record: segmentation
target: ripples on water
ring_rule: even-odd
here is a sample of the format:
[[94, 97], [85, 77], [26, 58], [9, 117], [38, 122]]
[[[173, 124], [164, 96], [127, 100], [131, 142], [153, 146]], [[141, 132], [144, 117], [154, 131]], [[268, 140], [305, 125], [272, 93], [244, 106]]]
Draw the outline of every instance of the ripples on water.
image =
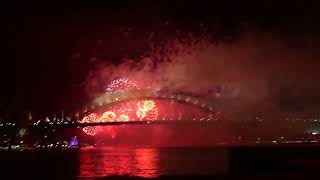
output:
[[114, 175], [123, 175], [136, 176], [150, 178], [162, 175], [191, 174], [211, 174], [223, 172], [227, 170], [228, 166], [224, 151], [217, 149], [212, 150], [204, 149], [148, 149], [118, 148], [84, 148], [80, 150], [80, 155], [79, 178], [98, 177], [104, 177]]
[[133, 176], [152, 177], [157, 176], [158, 172], [158, 160], [159, 162], [158, 151], [155, 149], [124, 149], [104, 148], [99, 149], [81, 149], [80, 158], [80, 177], [101, 177], [113, 175], [124, 175], [128, 174]]

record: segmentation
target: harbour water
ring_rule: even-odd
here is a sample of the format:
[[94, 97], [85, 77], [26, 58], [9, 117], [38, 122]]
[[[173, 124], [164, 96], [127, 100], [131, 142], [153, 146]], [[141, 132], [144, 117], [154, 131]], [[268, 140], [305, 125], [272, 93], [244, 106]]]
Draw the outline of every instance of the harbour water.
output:
[[148, 148], [139, 149], [131, 148], [96, 148], [90, 149], [81, 149], [80, 153], [79, 178], [94, 177], [103, 177], [116, 175], [119, 176], [125, 175], [143, 177], [148, 178], [152, 178], [165, 175], [202, 175], [219, 174], [227, 172], [228, 168], [228, 163], [225, 150], [217, 148], [213, 149], [185, 148], [166, 148], [162, 149]]
[[73, 150], [67, 150], [63, 151], [51, 150], [12, 152], [8, 151], [0, 153], [1, 162], [0, 167], [1, 179], [89, 179], [117, 177], [127, 178], [132, 177], [148, 178], [167, 177], [192, 177], [197, 176], [208, 177], [241, 176], [257, 178], [270, 177], [270, 174], [274, 175], [283, 174], [295, 177], [299, 177], [297, 173], [304, 177], [307, 174], [317, 173], [320, 160], [319, 147], [300, 146], [278, 147], [243, 147], [187, 148], [128, 148], [120, 147], [84, 148]]

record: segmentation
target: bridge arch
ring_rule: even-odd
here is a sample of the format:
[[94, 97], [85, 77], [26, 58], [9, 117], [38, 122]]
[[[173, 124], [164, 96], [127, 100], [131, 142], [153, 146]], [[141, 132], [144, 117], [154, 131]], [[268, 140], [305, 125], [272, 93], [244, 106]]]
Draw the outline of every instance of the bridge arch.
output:
[[87, 106], [82, 109], [82, 114], [78, 116], [80, 116], [80, 118], [92, 113], [96, 112], [102, 109], [106, 109], [115, 106], [132, 101], [147, 100], [154, 100], [168, 102], [172, 104], [174, 103], [181, 104], [186, 104], [209, 114], [212, 118], [216, 116], [216, 115], [219, 111], [217, 105], [212, 100], [205, 97], [198, 96], [190, 94], [180, 94], [176, 93], [174, 94], [154, 94], [148, 95], [132, 96], [128, 96], [124, 98], [114, 98], [110, 100], [110, 99], [103, 101], [95, 102]]

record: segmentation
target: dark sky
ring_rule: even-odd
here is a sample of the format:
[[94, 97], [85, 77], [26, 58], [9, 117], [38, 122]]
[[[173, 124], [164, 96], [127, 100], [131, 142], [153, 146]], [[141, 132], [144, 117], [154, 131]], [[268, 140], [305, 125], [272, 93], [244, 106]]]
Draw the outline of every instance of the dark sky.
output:
[[164, 38], [177, 35], [177, 31], [181, 31], [181, 36], [190, 32], [197, 34], [205, 28], [209, 34], [214, 32], [217, 39], [228, 37], [238, 38], [241, 34], [241, 28], [243, 24], [248, 24], [259, 31], [277, 33], [283, 38], [293, 41], [306, 33], [311, 34], [314, 39], [319, 39], [320, 22], [319, 3], [315, 1], [219, 1], [199, 1], [165, 0], [163, 1], [117, 1], [100, 3], [80, 4], [28, 4], [10, 5], [2, 7], [1, 28], [1, 35], [4, 40], [1, 44], [1, 81], [0, 108], [3, 114], [8, 111], [12, 117], [18, 118], [27, 111], [32, 111], [40, 116], [65, 108], [69, 108], [87, 102], [88, 98], [85, 91], [85, 81], [91, 68], [99, 61], [108, 61], [117, 64], [124, 56], [136, 57], [145, 52], [148, 48], [149, 41], [144, 37], [155, 31], [155, 39], [159, 41]]

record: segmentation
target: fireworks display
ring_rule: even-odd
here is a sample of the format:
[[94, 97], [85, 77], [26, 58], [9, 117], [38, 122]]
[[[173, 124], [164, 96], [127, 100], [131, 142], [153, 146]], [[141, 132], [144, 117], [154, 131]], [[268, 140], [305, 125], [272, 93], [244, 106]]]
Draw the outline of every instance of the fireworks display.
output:
[[132, 89], [139, 89], [139, 88], [136, 83], [126, 78], [119, 78], [121, 79], [117, 79], [111, 82], [111, 84], [107, 86], [106, 91], [106, 93], [117, 93]]
[[[108, 108], [108, 110], [104, 111], [99, 115], [92, 113], [82, 119], [81, 123], [104, 122], [123, 122], [136, 121], [149, 120], [153, 120], [157, 119], [158, 115], [158, 110], [156, 102], [152, 100], [134, 100], [127, 102], [123, 103], [119, 106]], [[140, 89], [140, 87], [134, 82], [128, 79], [124, 78], [120, 78], [113, 81], [107, 86], [106, 90], [106, 94], [114, 94], [136, 89]], [[94, 136], [98, 134], [103, 132], [103, 128], [99, 127], [86, 127], [82, 129], [87, 135]], [[113, 127], [107, 127], [109, 133], [110, 132], [113, 138], [115, 134]]]
[[[100, 127], [84, 127], [82, 130], [87, 134], [93, 136], [97, 134], [98, 134], [101, 129]], [[89, 114], [88, 116], [84, 117], [80, 123], [90, 123], [97, 122], [98, 118], [97, 120], [97, 115], [94, 113]]]

